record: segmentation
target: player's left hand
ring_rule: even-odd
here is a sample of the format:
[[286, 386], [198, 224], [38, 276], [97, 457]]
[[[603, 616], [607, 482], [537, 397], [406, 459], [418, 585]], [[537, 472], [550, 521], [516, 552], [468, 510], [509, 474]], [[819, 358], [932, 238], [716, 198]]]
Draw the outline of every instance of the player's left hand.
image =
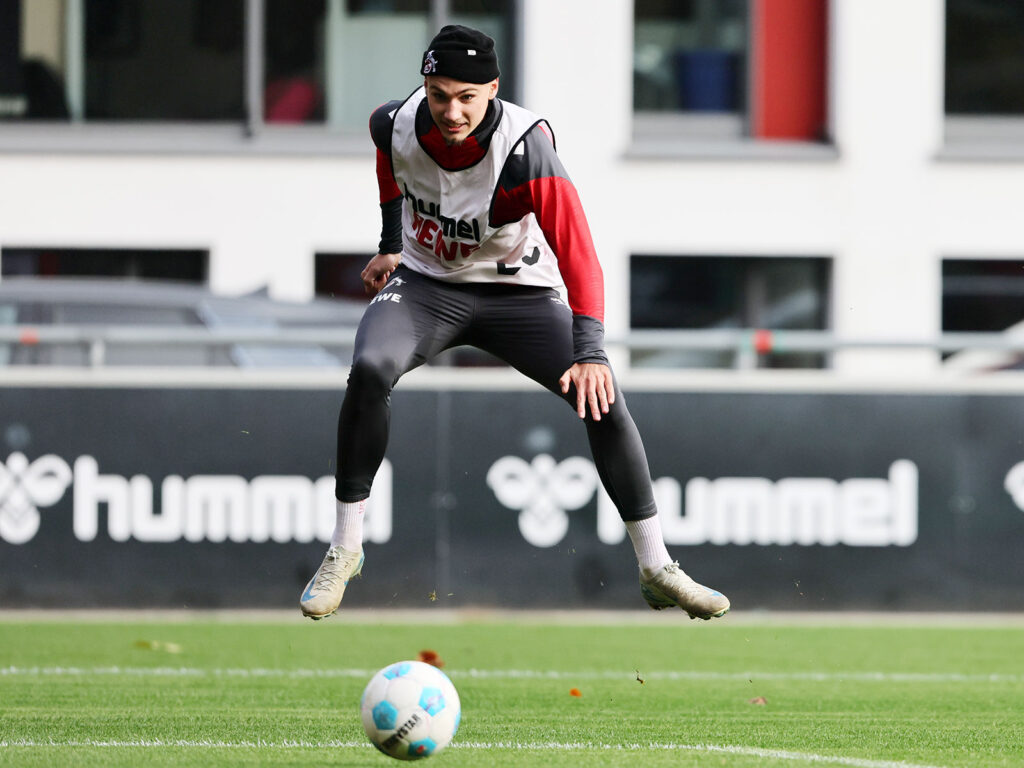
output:
[[593, 419], [599, 422], [602, 413], [607, 414], [610, 406], [615, 400], [613, 376], [610, 367], [599, 363], [574, 363], [559, 379], [562, 394], [568, 393], [571, 384], [575, 386], [577, 397], [577, 414], [582, 419], [586, 417], [587, 407], [589, 405]]

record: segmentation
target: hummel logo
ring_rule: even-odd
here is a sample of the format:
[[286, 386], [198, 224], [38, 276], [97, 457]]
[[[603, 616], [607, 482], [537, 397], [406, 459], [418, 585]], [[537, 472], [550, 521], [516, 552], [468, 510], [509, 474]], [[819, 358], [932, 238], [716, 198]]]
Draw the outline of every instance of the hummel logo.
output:
[[[79, 542], [95, 541], [105, 518], [108, 537], [115, 542], [136, 541], [158, 543], [182, 541], [243, 542], [330, 541], [336, 505], [333, 474], [311, 479], [303, 475], [258, 475], [250, 480], [231, 475], [196, 475], [186, 478], [173, 474], [156, 481], [146, 475], [101, 474], [96, 458], [83, 454], [69, 463], [57, 455], [46, 455], [31, 463], [22, 453], [12, 453], [5, 462], [0, 458], [0, 553], [4, 542], [21, 546], [40, 533], [40, 508], [57, 504], [66, 493], [70, 496], [72, 531]], [[385, 458], [374, 484], [376, 495], [367, 505], [365, 540], [382, 543], [392, 538], [391, 465]]]
[[509, 508], [521, 510], [518, 521], [520, 530], [525, 540], [536, 547], [549, 547], [558, 544], [566, 535], [569, 525], [567, 510], [578, 509], [590, 501], [598, 485], [598, 474], [592, 462], [580, 457], [571, 457], [557, 464], [550, 455], [540, 454], [530, 464], [518, 457], [506, 456], [494, 463], [485, 478], [500, 503]]
[[39, 507], [51, 506], [61, 499], [72, 480], [72, 471], [65, 461], [54, 455], [43, 456], [30, 464], [24, 454], [16, 452], [9, 456], [5, 465], [0, 463], [0, 538], [12, 544], [22, 544], [32, 539], [38, 530], [40, 522]]
[[1024, 510], [1024, 462], [1020, 462], [1011, 468], [1004, 479], [1004, 488], [1010, 495], [1014, 503], [1019, 509]]

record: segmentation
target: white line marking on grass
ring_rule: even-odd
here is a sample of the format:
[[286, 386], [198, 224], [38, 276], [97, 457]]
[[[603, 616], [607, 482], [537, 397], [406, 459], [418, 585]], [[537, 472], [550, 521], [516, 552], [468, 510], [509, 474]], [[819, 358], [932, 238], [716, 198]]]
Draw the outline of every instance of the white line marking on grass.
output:
[[[584, 751], [589, 750], [633, 752], [641, 751], [684, 751], [722, 753], [801, 762], [843, 765], [855, 768], [941, 768], [936, 766], [907, 763], [900, 761], [888, 761], [729, 745], [654, 743], [613, 744], [577, 742], [456, 742], [447, 747], [454, 750], [550, 751]], [[367, 741], [333, 741], [319, 742], [286, 740], [278, 742], [265, 740], [241, 741], [139, 739], [119, 741], [101, 740], [21, 740], [0, 741], [0, 748], [64, 747], [73, 748], [168, 748], [260, 749], [373, 748]]]
[[[961, 682], [996, 682], [1017, 683], [1024, 682], [1024, 675], [995, 673], [991, 674], [933, 673], [850, 672], [758, 672], [670, 671], [642, 671], [643, 679], [735, 681], [754, 680], [791, 680], [824, 682], [847, 681], [872, 682], [929, 682], [938, 683]], [[471, 670], [448, 672], [451, 677], [491, 678], [566, 679], [634, 679], [636, 672], [624, 673], [616, 671], [587, 671], [579, 672], [512, 670]]]
[[[912, 673], [869, 671], [853, 672], [777, 672], [645, 671], [642, 677], [653, 680], [697, 680], [726, 681], [760, 680], [831, 682], [844, 681], [894, 683], [1024, 683], [1024, 675], [1005, 673]], [[125, 667], [117, 666], [95, 667], [25, 667], [0, 667], [0, 677], [35, 676], [75, 677], [82, 676], [260, 678], [275, 677], [296, 679], [305, 678], [342, 678], [369, 679], [377, 670], [366, 669], [208, 668], [173, 667]], [[453, 678], [500, 679], [602, 680], [635, 679], [635, 671], [563, 671], [457, 669], [445, 671]]]

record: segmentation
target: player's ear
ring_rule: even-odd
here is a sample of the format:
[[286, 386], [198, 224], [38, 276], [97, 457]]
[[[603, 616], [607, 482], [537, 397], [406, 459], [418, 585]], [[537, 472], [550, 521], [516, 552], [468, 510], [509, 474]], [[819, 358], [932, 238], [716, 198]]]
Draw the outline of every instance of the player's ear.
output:
[[494, 99], [497, 93], [499, 85], [499, 79], [497, 78], [488, 84], [488, 99]]

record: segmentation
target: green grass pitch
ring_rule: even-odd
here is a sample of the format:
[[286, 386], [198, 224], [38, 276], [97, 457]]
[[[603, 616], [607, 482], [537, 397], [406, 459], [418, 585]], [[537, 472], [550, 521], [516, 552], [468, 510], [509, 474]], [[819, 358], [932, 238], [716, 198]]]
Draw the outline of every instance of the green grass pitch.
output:
[[0, 620], [0, 766], [386, 766], [396, 764], [368, 745], [359, 722], [358, 701], [367, 679], [379, 668], [429, 649], [438, 653], [462, 698], [464, 720], [452, 746], [427, 762], [431, 766], [674, 766], [853, 766], [859, 768], [1024, 766], [1024, 625], [1018, 620], [952, 623], [923, 619], [886, 622], [728, 618], [705, 623], [667, 612], [564, 620], [536, 615], [458, 614], [441, 621], [391, 614], [378, 623], [371, 612], [314, 623], [299, 618], [203, 616], [60, 620], [10, 614]]

